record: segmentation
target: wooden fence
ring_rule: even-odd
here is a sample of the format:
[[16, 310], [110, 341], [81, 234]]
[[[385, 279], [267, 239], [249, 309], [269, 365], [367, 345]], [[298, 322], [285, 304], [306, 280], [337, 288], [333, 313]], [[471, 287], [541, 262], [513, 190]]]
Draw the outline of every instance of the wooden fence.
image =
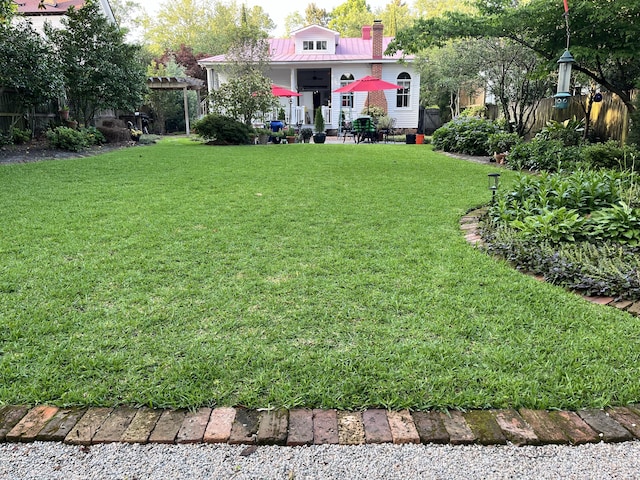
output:
[[[601, 139], [611, 139], [625, 141], [628, 133], [629, 121], [627, 108], [617, 95], [604, 92], [602, 102], [593, 103], [590, 118], [591, 122], [590, 131], [597, 137]], [[587, 96], [572, 96], [569, 101], [568, 108], [564, 110], [554, 108], [554, 98], [547, 98], [542, 100], [536, 113], [536, 120], [530, 131], [534, 134], [542, 129], [549, 120], [563, 121], [575, 117], [579, 119], [585, 118], [585, 111], [582, 106], [587, 104]], [[636, 92], [631, 96], [635, 99]]]

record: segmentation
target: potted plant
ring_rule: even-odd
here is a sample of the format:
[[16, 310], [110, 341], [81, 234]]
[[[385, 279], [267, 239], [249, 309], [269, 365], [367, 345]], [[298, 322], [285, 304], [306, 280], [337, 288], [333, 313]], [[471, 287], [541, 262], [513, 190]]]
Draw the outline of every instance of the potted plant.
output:
[[256, 131], [258, 143], [262, 145], [266, 145], [268, 142], [269, 136], [270, 136], [272, 132], [268, 129], [264, 128], [257, 128]]
[[70, 120], [69, 119], [69, 107], [66, 105], [60, 106], [59, 113], [61, 120], [66, 121]]
[[304, 143], [309, 143], [310, 139], [313, 135], [313, 130], [310, 128], [306, 127], [301, 129], [300, 134], [301, 137]]
[[287, 140], [287, 143], [291, 144], [295, 143], [296, 137], [296, 133], [294, 128], [290, 126], [287, 129], [284, 133], [285, 136]]
[[325, 143], [326, 140], [325, 125], [321, 107], [318, 107], [315, 112], [314, 125], [316, 133], [313, 135], [314, 143]]
[[276, 144], [280, 144], [282, 140], [284, 137], [284, 133], [283, 129], [278, 131], [274, 132], [271, 133], [271, 137], [272, 143]]

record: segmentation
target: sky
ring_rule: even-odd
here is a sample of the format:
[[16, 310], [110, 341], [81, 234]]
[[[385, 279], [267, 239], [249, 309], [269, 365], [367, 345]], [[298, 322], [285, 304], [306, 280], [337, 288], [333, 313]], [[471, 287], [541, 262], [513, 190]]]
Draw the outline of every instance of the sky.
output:
[[[309, 3], [314, 3], [318, 6], [328, 11], [345, 2], [347, 0], [314, 0], [298, 2], [290, 2], [286, 0], [243, 0], [247, 6], [261, 6], [269, 15], [276, 25], [276, 29], [273, 33], [274, 36], [280, 36], [284, 34], [285, 30], [284, 21], [287, 15], [296, 11], [300, 12], [304, 17], [304, 11]], [[171, 0], [140, 0], [139, 3], [151, 14], [158, 11], [164, 3]], [[390, 0], [367, 0], [367, 4], [374, 10], [383, 8], [388, 4]]]

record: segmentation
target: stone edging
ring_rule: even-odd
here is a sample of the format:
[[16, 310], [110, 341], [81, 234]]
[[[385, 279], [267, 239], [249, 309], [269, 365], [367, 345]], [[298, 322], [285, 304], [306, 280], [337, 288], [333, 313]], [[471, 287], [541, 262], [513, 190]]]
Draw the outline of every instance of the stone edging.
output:
[[[468, 212], [460, 220], [460, 227], [465, 233], [465, 238], [467, 242], [477, 247], [484, 247], [484, 242], [478, 232], [478, 224], [481, 217], [487, 212], [488, 208], [485, 207]], [[613, 297], [593, 296], [580, 295], [586, 300], [592, 303], [614, 307], [627, 312], [635, 316], [640, 316], [640, 301], [620, 300], [616, 301]], [[544, 282], [544, 277], [540, 275], [532, 275], [538, 280]]]
[[0, 408], [0, 442], [58, 441], [74, 445], [89, 445], [114, 442], [179, 444], [210, 443], [298, 446], [317, 444], [333, 444], [348, 445], [390, 443], [399, 444], [415, 443], [502, 445], [579, 444], [605, 442], [620, 442], [640, 439], [640, 405], [610, 408], [605, 410], [555, 411], [523, 409], [415, 412], [372, 409], [359, 412], [313, 409], [273, 410], [253, 410], [227, 407], [198, 409], [194, 411], [141, 408], [62, 408], [42, 405], [31, 408], [26, 406], [7, 406]]

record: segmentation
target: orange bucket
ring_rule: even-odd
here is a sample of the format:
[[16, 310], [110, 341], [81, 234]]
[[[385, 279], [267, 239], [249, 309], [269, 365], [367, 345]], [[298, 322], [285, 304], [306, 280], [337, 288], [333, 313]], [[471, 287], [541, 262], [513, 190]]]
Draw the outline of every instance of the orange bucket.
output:
[[424, 139], [425, 135], [423, 134], [416, 134], [416, 144], [422, 144], [424, 143]]

